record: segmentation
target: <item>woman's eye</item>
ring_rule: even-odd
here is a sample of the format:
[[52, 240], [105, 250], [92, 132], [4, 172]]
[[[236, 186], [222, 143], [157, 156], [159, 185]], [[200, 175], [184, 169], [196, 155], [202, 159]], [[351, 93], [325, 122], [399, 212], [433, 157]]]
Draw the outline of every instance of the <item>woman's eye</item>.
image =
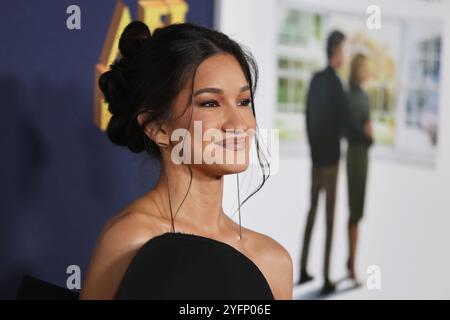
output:
[[[220, 106], [216, 100], [210, 100], [202, 103], [200, 103], [200, 105], [201, 107], [212, 108]], [[239, 102], [239, 106], [250, 106], [252, 102], [251, 99], [244, 99]]]
[[252, 102], [251, 99], [244, 99], [246, 100], [241, 100], [240, 105], [245, 106], [250, 106]]
[[211, 108], [213, 107], [217, 107], [218, 105], [217, 101], [213, 100], [209, 100], [211, 101], [207, 101], [200, 104], [203, 107], [207, 107]]

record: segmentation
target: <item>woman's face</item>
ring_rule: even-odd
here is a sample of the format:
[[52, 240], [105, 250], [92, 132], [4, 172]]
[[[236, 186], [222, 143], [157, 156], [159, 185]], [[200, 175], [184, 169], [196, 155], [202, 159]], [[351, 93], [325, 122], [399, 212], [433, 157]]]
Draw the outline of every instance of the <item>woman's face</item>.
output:
[[361, 65], [360, 71], [360, 75], [359, 75], [361, 83], [362, 84], [368, 80], [369, 78], [369, 71], [368, 64], [367, 60], [364, 60]]
[[[211, 176], [220, 176], [244, 171], [248, 168], [251, 140], [256, 128], [256, 122], [252, 110], [252, 105], [250, 89], [242, 69], [237, 60], [231, 54], [218, 54], [204, 60], [197, 69], [195, 76], [193, 91], [190, 80], [177, 97], [174, 110], [177, 116], [169, 125], [172, 138], [170, 143], [171, 161], [179, 161], [181, 154], [185, 163], [191, 163], [193, 168]], [[192, 117], [187, 135], [189, 135], [188, 139], [182, 140], [190, 118], [192, 111]], [[190, 92], [194, 92], [192, 100]]]

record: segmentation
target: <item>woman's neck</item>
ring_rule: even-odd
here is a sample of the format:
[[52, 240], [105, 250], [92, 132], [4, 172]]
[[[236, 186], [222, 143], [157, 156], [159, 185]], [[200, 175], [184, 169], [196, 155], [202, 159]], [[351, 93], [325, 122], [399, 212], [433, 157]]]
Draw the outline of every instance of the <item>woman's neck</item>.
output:
[[163, 215], [170, 221], [171, 217], [171, 213], [169, 203], [169, 189], [170, 191], [170, 201], [175, 224], [175, 230], [179, 226], [187, 226], [187, 228], [194, 229], [204, 234], [216, 234], [223, 228], [225, 215], [222, 207], [223, 191], [223, 176], [217, 177], [213, 177], [206, 175], [200, 171], [192, 169], [192, 182], [190, 173], [187, 165], [176, 165], [172, 164], [164, 168], [162, 167], [159, 179], [154, 189], [156, 200], [161, 209]]

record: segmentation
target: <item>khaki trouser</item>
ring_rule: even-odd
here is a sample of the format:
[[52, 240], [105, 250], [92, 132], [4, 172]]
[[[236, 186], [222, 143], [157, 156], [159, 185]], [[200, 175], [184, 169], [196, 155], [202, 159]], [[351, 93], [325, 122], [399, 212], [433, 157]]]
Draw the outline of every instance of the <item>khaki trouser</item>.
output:
[[301, 271], [306, 271], [309, 250], [311, 237], [316, 215], [320, 190], [324, 189], [326, 193], [326, 238], [323, 274], [325, 280], [329, 280], [329, 272], [330, 258], [332, 243], [334, 217], [337, 179], [338, 174], [339, 162], [333, 165], [322, 167], [312, 166], [311, 174], [312, 178], [310, 200], [310, 210], [309, 210], [304, 233], [303, 248], [301, 258]]

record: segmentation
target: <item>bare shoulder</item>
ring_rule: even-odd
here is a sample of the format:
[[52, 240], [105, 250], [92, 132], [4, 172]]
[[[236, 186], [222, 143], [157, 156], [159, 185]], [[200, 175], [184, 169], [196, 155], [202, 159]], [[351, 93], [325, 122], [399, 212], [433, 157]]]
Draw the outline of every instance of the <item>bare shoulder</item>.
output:
[[98, 240], [98, 244], [106, 244], [115, 248], [113, 249], [120, 249], [122, 248], [140, 246], [150, 238], [159, 234], [163, 229], [163, 222], [160, 218], [142, 212], [140, 211], [132, 210], [123, 212], [115, 216], [108, 221], [103, 228]]
[[290, 300], [292, 299], [293, 278], [293, 268], [292, 259], [289, 253], [284, 246], [270, 236], [254, 231], [246, 229], [251, 243], [258, 265], [268, 281], [274, 295], [275, 299]]
[[80, 299], [113, 299], [124, 275], [131, 261], [141, 246], [151, 238], [161, 233], [163, 223], [153, 216], [137, 211], [125, 211], [110, 219], [103, 228], [96, 242], [86, 274], [80, 294]]

